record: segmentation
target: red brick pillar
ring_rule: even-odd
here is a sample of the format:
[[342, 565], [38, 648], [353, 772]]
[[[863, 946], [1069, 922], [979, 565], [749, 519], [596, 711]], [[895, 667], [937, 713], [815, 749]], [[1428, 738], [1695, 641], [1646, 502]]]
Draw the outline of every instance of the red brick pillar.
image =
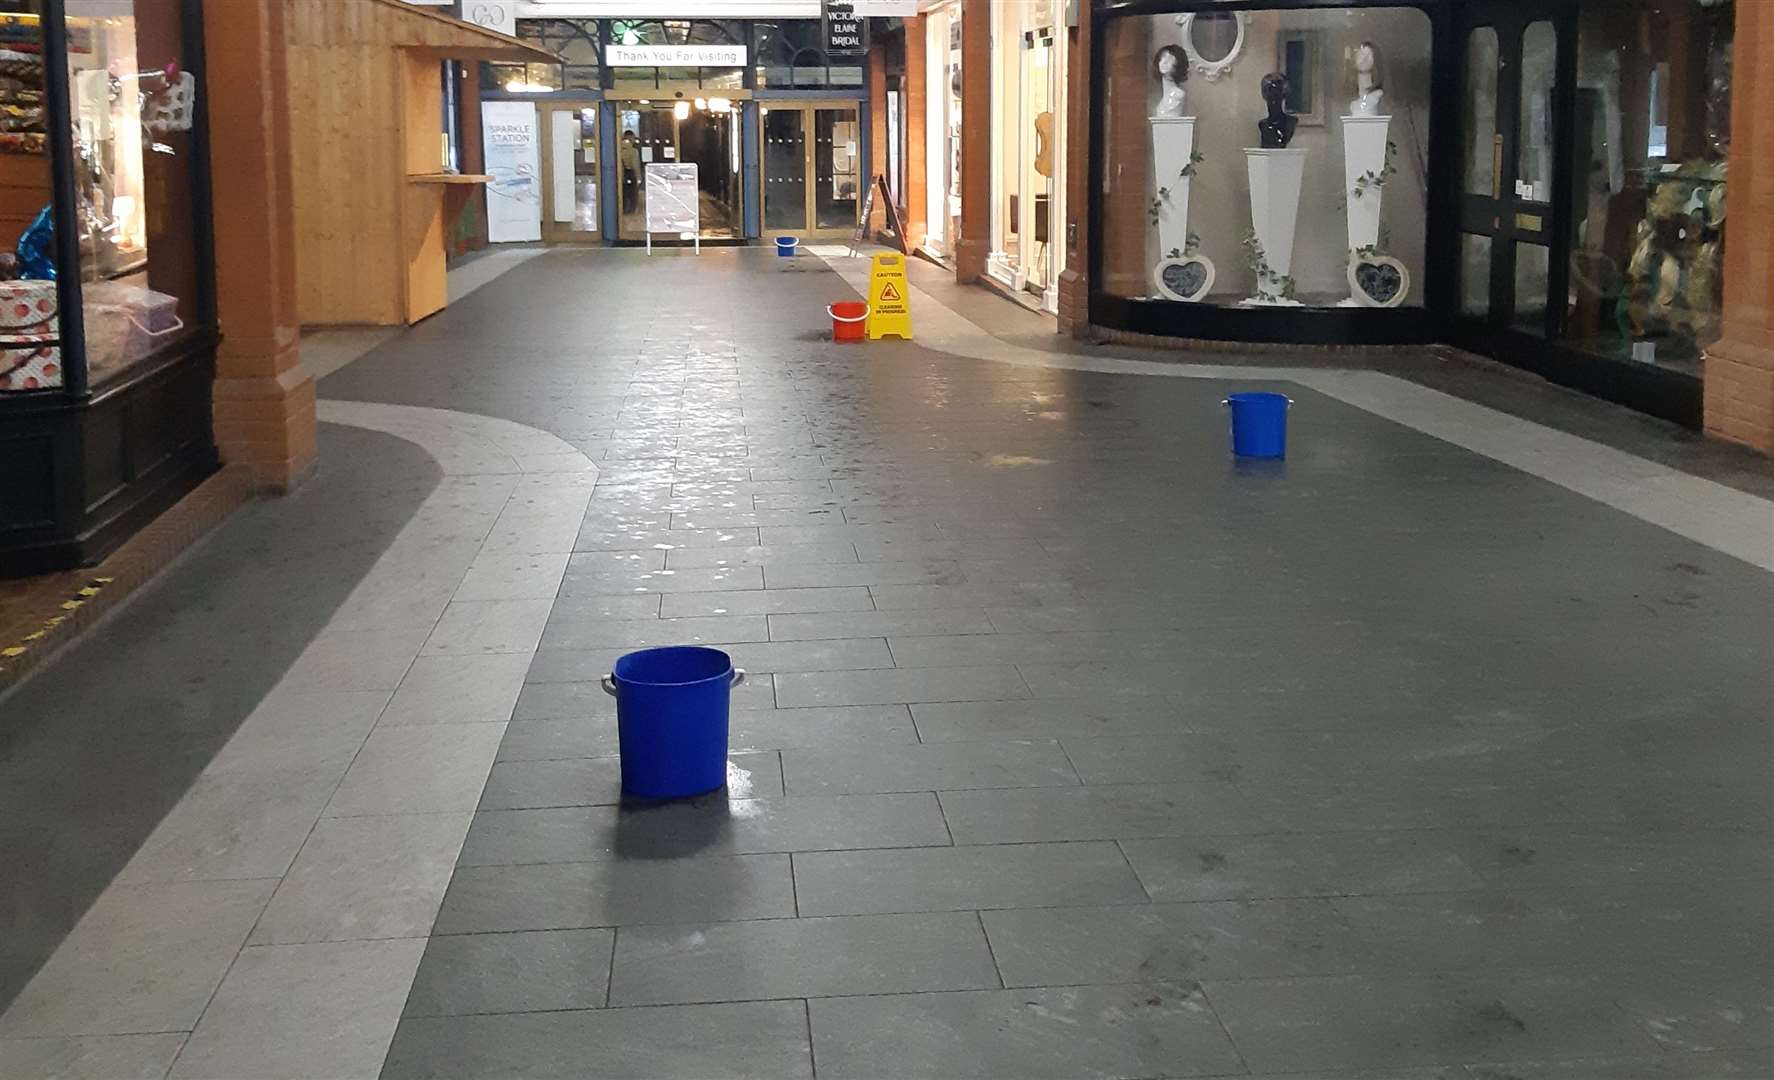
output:
[[1111, 25], [1105, 49], [1104, 167], [1106, 186], [1101, 234], [1093, 239], [1103, 249], [1101, 291], [1123, 296], [1141, 296], [1150, 293], [1147, 244], [1152, 229], [1145, 209], [1150, 199], [1151, 154], [1148, 115], [1152, 45], [1150, 20], [1136, 17], [1118, 20]]
[[1731, 146], [1728, 176], [1722, 338], [1707, 350], [1704, 373], [1704, 424], [1709, 434], [1774, 454], [1774, 246], [1768, 238], [1774, 234], [1774, 47], [1774, 4], [1752, 2], [1736, 4]]
[[1083, 12], [1068, 44], [1066, 80], [1066, 223], [1062, 228], [1066, 247], [1065, 267], [1059, 278], [1058, 332], [1081, 338], [1088, 332], [1089, 254], [1092, 239], [1089, 229], [1089, 175], [1092, 108], [1090, 92], [1091, 78], [1091, 21], [1087, 10]]
[[218, 353], [214, 400], [215, 435], [224, 462], [249, 469], [257, 488], [286, 492], [307, 477], [317, 457], [314, 383], [300, 364], [288, 110], [283, 0], [231, 0], [203, 5], [209, 85], [220, 90], [209, 98], [218, 308], [223, 337]]
[[905, 86], [902, 122], [905, 132], [906, 183], [902, 197], [905, 201], [905, 222], [908, 246], [920, 245], [928, 229], [926, 113], [928, 99], [927, 72], [927, 29], [923, 16], [905, 19]]
[[990, 248], [991, 194], [991, 81], [990, 0], [964, 0], [961, 10], [962, 26], [962, 118], [964, 135], [962, 151], [961, 180], [962, 209], [960, 234], [955, 252], [957, 282], [973, 282], [984, 276]]

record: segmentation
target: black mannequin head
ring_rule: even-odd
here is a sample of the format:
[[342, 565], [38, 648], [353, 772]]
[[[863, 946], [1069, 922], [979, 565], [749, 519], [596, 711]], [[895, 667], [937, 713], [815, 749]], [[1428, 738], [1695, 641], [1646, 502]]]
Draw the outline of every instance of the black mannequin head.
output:
[[1289, 83], [1286, 76], [1278, 71], [1265, 76], [1261, 83], [1261, 94], [1272, 116], [1284, 112], [1284, 105], [1289, 89]]

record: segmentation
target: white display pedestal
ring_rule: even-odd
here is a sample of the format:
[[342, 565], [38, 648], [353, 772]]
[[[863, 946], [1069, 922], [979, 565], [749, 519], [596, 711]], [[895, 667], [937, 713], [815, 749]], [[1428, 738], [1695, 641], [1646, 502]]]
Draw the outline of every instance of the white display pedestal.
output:
[[[1253, 230], [1263, 249], [1266, 264], [1274, 274], [1284, 277], [1291, 275], [1291, 264], [1307, 149], [1299, 148], [1246, 148]], [[1257, 292], [1240, 303], [1244, 306], [1303, 306], [1300, 302], [1265, 292], [1260, 280]]]
[[[1399, 261], [1383, 254], [1357, 258], [1356, 251], [1378, 245], [1384, 185], [1358, 185], [1361, 177], [1385, 177], [1388, 162], [1387, 139], [1389, 116], [1350, 116], [1342, 117], [1344, 141], [1346, 214], [1351, 296], [1338, 304], [1344, 307], [1398, 306], [1409, 289], [1409, 274]], [[1366, 294], [1359, 281], [1364, 277], [1373, 281], [1387, 294], [1379, 298]]]
[[1204, 255], [1189, 252], [1189, 206], [1192, 178], [1184, 172], [1191, 164], [1195, 141], [1196, 117], [1153, 117], [1149, 119], [1156, 188], [1168, 189], [1169, 196], [1160, 200], [1157, 217], [1160, 259], [1153, 267], [1152, 280], [1160, 295], [1172, 300], [1191, 302], [1201, 299], [1211, 287], [1215, 276], [1213, 265]]

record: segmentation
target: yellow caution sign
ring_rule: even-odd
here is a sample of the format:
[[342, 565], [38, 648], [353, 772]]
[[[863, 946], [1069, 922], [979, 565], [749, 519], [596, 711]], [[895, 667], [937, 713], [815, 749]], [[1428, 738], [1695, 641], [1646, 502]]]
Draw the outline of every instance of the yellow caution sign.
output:
[[891, 336], [907, 340], [912, 338], [911, 316], [909, 302], [909, 288], [906, 278], [905, 256], [898, 253], [881, 253], [873, 256], [872, 261], [869, 293], [870, 307], [868, 326], [868, 336], [871, 341]]

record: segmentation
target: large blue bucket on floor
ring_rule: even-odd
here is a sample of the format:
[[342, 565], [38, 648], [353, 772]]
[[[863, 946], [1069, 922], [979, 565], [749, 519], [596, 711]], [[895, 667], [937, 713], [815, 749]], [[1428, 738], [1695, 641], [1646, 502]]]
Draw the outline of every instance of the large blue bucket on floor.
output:
[[776, 248], [779, 257], [795, 257], [798, 246], [798, 239], [790, 236], [780, 236], [775, 238]]
[[726, 652], [705, 647], [669, 647], [644, 650], [622, 656], [602, 685], [617, 701], [621, 780], [624, 793], [649, 798], [676, 798], [703, 794], [722, 787], [726, 781], [730, 691], [744, 681], [745, 671], [735, 668]]
[[1223, 403], [1230, 408], [1233, 451], [1239, 457], [1285, 458], [1287, 415], [1291, 400], [1282, 394], [1262, 392], [1231, 393]]

